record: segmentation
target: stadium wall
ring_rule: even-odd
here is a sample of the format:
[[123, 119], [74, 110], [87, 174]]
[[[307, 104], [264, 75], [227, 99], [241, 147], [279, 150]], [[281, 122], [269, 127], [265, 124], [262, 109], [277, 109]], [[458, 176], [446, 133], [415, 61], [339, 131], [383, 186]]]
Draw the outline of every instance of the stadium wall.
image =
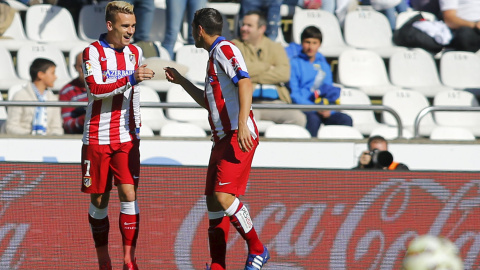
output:
[[[283, 140], [274, 140], [262, 139], [256, 153], [253, 163], [253, 167], [300, 168], [345, 169], [352, 168], [356, 165], [361, 152], [366, 149], [366, 140], [357, 141]], [[411, 170], [446, 171], [479, 171], [480, 149], [480, 144], [475, 142], [461, 143], [451, 143], [433, 142], [429, 140], [422, 139], [418, 140], [394, 140], [388, 146], [396, 161], [402, 162], [408, 165]], [[45, 138], [37, 136], [20, 138], [0, 137], [0, 160], [9, 161], [79, 163], [82, 144], [80, 136], [65, 136], [60, 138], [56, 137]], [[193, 139], [189, 140], [181, 139], [168, 139], [148, 138], [141, 141], [141, 164], [207, 166], [212, 142], [207, 139]]]
[[[480, 182], [478, 173], [458, 172], [403, 172], [264, 168], [253, 168], [247, 193], [242, 199], [248, 206], [260, 237], [269, 248], [273, 257], [265, 270], [372, 269], [399, 269], [407, 243], [417, 235], [428, 233], [447, 237], [459, 247], [466, 269], [479, 269], [480, 263], [479, 190]], [[80, 192], [80, 164], [0, 162], [0, 269], [96, 269], [96, 259], [87, 218], [89, 196]], [[138, 197], [141, 213], [140, 237], [138, 241], [137, 258], [140, 269], [174, 269], [185, 270], [202, 269], [209, 260], [207, 235], [208, 219], [203, 194], [205, 167], [189, 166], [159, 166], [143, 165]], [[121, 266], [121, 241], [117, 223], [120, 204], [113, 197], [109, 207], [110, 227], [110, 249], [115, 269]], [[231, 227], [227, 261], [229, 269], [242, 269], [246, 254], [245, 243]]]

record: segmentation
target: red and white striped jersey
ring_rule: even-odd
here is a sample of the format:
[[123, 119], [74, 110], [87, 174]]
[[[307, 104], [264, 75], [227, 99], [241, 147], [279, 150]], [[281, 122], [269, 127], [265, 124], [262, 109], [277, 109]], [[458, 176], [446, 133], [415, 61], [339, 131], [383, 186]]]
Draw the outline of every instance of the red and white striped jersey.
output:
[[140, 95], [139, 90], [134, 86], [136, 82], [133, 75], [138, 66], [141, 65], [142, 53], [141, 48], [131, 44], [123, 48], [123, 51], [116, 50], [109, 46], [105, 39], [105, 34], [103, 34], [98, 41], [91, 43], [83, 52], [83, 65], [87, 89], [88, 103], [86, 114], [83, 137], [83, 143], [87, 145], [94, 144], [106, 145], [114, 143], [119, 143], [131, 141], [135, 136], [135, 129], [140, 127]]
[[[217, 141], [225, 136], [225, 132], [238, 129], [239, 105], [239, 96], [238, 81], [243, 78], [249, 78], [249, 76], [244, 59], [239, 49], [232, 43], [223, 37], [219, 37], [213, 44], [209, 53], [209, 60], [207, 66], [207, 74], [205, 84], [205, 96], [206, 106], [209, 113], [209, 121], [211, 128], [214, 141]], [[247, 125], [254, 140], [258, 137], [258, 132], [252, 110], [250, 109], [250, 114]]]

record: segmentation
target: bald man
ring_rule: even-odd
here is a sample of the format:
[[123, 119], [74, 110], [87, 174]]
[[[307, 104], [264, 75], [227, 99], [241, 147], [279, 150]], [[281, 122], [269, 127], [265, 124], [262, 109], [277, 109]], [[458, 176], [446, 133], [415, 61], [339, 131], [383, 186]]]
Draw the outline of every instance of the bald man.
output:
[[[87, 92], [85, 85], [85, 81], [82, 66], [82, 53], [77, 54], [74, 66], [76, 71], [78, 72], [78, 77], [74, 79], [62, 88], [59, 94], [59, 101], [88, 101]], [[85, 107], [63, 107], [61, 110], [63, 121], [63, 126], [65, 134], [82, 134], [84, 125], [85, 115]]]

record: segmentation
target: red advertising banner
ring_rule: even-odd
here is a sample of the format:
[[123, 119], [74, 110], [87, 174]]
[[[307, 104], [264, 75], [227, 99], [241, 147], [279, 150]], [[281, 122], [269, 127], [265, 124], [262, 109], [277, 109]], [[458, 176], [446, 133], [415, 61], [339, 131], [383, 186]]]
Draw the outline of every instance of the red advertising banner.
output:
[[[272, 258], [264, 269], [278, 270], [287, 269], [333, 269], [399, 269], [407, 245], [415, 236], [428, 233], [447, 237], [458, 246], [466, 269], [478, 269], [480, 248], [480, 182], [478, 173], [396, 172], [374, 171], [270, 169], [252, 169], [247, 195], [240, 199], [248, 206], [261, 240], [270, 248]], [[97, 269], [95, 253], [87, 217], [90, 196], [80, 192], [81, 178], [79, 164], [16, 163], [4, 162], [0, 164], [0, 269]], [[208, 220], [203, 192], [206, 167], [143, 166], [138, 194], [141, 214], [140, 234], [137, 249], [137, 259], [140, 269], [177, 269], [184, 270], [203, 269], [209, 258], [207, 235]], [[108, 210], [110, 221], [110, 250], [115, 270], [122, 266], [121, 241], [118, 225], [119, 204], [114, 188]], [[227, 255], [227, 269], [242, 269], [247, 253], [243, 239], [231, 227]]]

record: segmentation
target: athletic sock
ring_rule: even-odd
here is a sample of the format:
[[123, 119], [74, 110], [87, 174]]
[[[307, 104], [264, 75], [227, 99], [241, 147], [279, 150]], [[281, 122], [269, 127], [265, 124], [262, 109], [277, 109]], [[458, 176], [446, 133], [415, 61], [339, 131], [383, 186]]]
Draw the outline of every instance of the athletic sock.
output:
[[101, 209], [97, 208], [92, 204], [90, 204], [89, 213], [88, 217], [90, 226], [95, 244], [95, 248], [103, 246], [108, 245], [108, 240], [110, 224], [109, 223], [108, 212], [108, 208]]
[[123, 245], [135, 247], [137, 241], [139, 230], [139, 225], [140, 221], [139, 212], [138, 206], [136, 201], [131, 202], [121, 202], [121, 211], [119, 219], [119, 226], [122, 236]]
[[226, 215], [230, 217], [230, 221], [246, 242], [248, 246], [249, 254], [253, 254], [257, 255], [262, 254], [264, 250], [263, 245], [260, 241], [253, 225], [253, 222], [251, 218], [248, 210], [246, 206], [236, 198], [230, 207], [225, 211]]
[[230, 227], [229, 217], [225, 216], [223, 210], [218, 212], [208, 212], [209, 216], [209, 223], [208, 234], [210, 250], [210, 254], [212, 261], [210, 268], [212, 270], [222, 270], [226, 269], [225, 256], [226, 258], [226, 246], [228, 239], [228, 235]]

